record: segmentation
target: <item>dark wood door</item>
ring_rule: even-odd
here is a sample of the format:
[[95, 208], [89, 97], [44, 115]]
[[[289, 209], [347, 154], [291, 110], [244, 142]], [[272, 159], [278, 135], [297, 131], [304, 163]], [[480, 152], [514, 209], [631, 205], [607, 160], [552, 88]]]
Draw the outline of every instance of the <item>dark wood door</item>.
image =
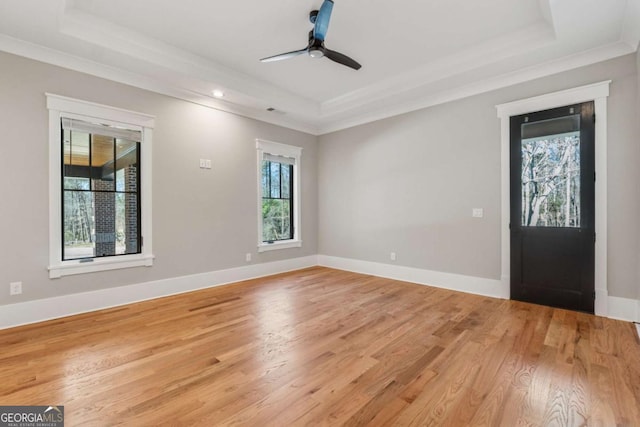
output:
[[579, 104], [511, 117], [510, 125], [511, 147], [511, 299], [593, 313], [594, 309], [595, 211], [595, 172], [594, 125], [595, 119], [593, 102]]

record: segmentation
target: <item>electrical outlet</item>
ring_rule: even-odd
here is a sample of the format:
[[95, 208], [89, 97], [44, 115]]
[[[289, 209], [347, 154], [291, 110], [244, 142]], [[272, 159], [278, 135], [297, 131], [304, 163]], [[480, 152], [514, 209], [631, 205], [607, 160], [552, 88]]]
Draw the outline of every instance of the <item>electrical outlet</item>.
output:
[[390, 255], [390, 260], [392, 261], [396, 261], [396, 254], [395, 252], [391, 252]]
[[483, 208], [473, 208], [472, 211], [472, 217], [477, 218], [483, 218], [484, 212], [483, 213]]
[[251, 253], [246, 253], [246, 262], [251, 262], [252, 257]]
[[17, 295], [22, 294], [22, 282], [14, 282], [10, 283], [10, 295]]

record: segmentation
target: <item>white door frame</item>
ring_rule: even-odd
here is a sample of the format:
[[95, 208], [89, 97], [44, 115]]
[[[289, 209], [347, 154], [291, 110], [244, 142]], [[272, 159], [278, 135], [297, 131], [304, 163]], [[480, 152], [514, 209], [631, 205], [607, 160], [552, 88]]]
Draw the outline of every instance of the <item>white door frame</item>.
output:
[[596, 234], [595, 253], [595, 314], [603, 316], [608, 315], [607, 263], [607, 108], [610, 80], [584, 86], [502, 104], [496, 105], [498, 116], [501, 120], [501, 282], [506, 294], [510, 296], [510, 232], [509, 228], [510, 218], [510, 117], [583, 102], [594, 101], [596, 118], [595, 127], [595, 168], [596, 172], [595, 195], [595, 230]]

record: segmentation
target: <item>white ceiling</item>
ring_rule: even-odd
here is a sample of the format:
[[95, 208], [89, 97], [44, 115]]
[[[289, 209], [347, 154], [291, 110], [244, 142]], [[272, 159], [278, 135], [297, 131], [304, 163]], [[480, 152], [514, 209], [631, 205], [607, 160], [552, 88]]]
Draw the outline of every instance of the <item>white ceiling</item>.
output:
[[[363, 65], [359, 72], [324, 59], [314, 59], [304, 55], [286, 61], [259, 63], [259, 58], [306, 47], [309, 29], [308, 12], [321, 6], [322, 0], [179, 0], [1, 0], [0, 5], [0, 50], [17, 54], [315, 134], [320, 134], [597, 62], [636, 51], [640, 37], [640, 0], [336, 0], [326, 40], [327, 47], [349, 55]], [[218, 88], [226, 91], [224, 101], [213, 99], [211, 91]], [[277, 112], [267, 112], [266, 107], [275, 107]]]

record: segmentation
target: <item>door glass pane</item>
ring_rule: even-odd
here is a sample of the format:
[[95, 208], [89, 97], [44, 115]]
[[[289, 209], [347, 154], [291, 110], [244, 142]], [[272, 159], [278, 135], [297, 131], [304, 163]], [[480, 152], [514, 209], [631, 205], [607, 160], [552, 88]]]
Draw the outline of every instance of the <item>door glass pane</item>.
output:
[[521, 149], [522, 159], [522, 225], [542, 227], [580, 227], [580, 146], [579, 115], [572, 115], [555, 119], [523, 124]]

